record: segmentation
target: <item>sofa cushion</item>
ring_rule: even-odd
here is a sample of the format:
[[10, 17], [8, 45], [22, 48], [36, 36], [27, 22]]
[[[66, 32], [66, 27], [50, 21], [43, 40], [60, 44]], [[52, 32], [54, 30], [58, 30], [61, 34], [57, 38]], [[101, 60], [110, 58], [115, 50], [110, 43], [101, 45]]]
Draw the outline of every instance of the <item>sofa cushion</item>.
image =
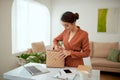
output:
[[91, 60], [92, 66], [97, 67], [107, 67], [116, 68], [120, 68], [120, 63], [118, 62], [114, 62], [110, 61], [105, 58], [92, 58]]
[[119, 60], [119, 58], [120, 50], [115, 49], [111, 49], [108, 55], [107, 59], [111, 61], [118, 62]]
[[38, 52], [45, 51], [46, 51], [45, 46], [43, 41], [39, 42], [35, 42], [31, 44], [32, 46], [32, 51], [36, 53]]
[[118, 49], [119, 45], [119, 42], [105, 42], [107, 43], [103, 42], [93, 42], [93, 57], [103, 57], [103, 58], [108, 56], [109, 50], [113, 48], [114, 49]]

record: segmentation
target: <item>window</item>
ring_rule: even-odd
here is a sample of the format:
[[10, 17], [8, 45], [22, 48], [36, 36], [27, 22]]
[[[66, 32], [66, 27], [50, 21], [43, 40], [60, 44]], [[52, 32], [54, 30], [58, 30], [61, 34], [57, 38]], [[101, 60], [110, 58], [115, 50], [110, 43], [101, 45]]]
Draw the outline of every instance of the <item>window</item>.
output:
[[31, 47], [31, 43], [34, 42], [44, 41], [45, 45], [50, 45], [50, 15], [47, 7], [42, 4], [39, 3], [33, 0], [14, 0], [12, 8], [12, 53], [15, 53], [20, 51], [25, 50]]

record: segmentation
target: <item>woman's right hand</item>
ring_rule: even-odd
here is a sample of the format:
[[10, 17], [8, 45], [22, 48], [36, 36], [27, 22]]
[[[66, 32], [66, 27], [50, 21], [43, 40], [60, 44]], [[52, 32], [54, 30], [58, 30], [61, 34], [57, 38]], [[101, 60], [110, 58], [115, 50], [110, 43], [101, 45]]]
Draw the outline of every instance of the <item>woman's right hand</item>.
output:
[[54, 50], [61, 51], [59, 50], [63, 50], [64, 49], [60, 46], [54, 46]]

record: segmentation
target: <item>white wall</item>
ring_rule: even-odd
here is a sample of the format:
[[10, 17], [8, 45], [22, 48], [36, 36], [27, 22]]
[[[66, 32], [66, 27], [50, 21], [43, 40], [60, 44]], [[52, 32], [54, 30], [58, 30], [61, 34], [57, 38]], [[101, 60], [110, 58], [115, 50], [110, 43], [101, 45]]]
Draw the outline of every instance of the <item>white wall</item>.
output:
[[79, 13], [80, 18], [79, 19], [77, 22], [77, 26], [78, 25], [83, 29], [87, 31], [89, 33], [89, 37], [90, 41], [104, 41], [102, 42], [111, 41], [120, 41], [120, 25], [119, 28], [119, 33], [98, 33], [97, 30], [97, 19], [98, 13], [97, 15], [98, 8], [116, 8], [120, 7], [120, 0], [68, 0], [70, 1], [66, 0], [52, 0], [52, 39], [58, 35], [63, 29], [63, 26], [61, 26], [60, 18], [62, 14], [66, 11], [70, 11]]
[[12, 69], [17, 66], [16, 61], [14, 56], [12, 56], [11, 49], [12, 51], [11, 46], [11, 41], [12, 43], [11, 38], [11, 10], [12, 0], [0, 0], [0, 75], [4, 72], [8, 71], [8, 70]]
[[51, 0], [34, 0], [37, 1], [46, 6], [46, 8], [47, 6], [51, 14], [51, 3], [52, 5]]

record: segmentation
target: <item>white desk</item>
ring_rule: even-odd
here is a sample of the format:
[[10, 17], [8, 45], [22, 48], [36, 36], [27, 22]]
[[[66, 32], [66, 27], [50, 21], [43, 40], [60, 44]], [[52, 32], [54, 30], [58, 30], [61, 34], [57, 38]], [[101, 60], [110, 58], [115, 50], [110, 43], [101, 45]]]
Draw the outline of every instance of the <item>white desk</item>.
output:
[[[53, 76], [58, 73], [58, 71], [62, 68], [46, 68], [51, 72], [43, 74], [35, 76], [31, 76], [31, 74], [22, 66], [20, 67], [19, 67], [10, 71], [7, 72], [3, 74], [4, 79], [8, 80], [6, 79], [11, 80], [61, 80], [53, 77]], [[88, 79], [90, 80], [100, 80], [100, 71], [98, 70], [92, 70], [91, 78]], [[32, 63], [27, 64], [25, 65], [43, 65], [41, 66], [46, 67], [46, 65], [44, 64]], [[76, 68], [66, 67], [64, 67], [68, 69], [68, 68], [74, 71], [77, 71]], [[84, 79], [80, 79], [83, 77], [80, 78], [79, 74], [75, 79], [76, 80], [82, 80]]]

